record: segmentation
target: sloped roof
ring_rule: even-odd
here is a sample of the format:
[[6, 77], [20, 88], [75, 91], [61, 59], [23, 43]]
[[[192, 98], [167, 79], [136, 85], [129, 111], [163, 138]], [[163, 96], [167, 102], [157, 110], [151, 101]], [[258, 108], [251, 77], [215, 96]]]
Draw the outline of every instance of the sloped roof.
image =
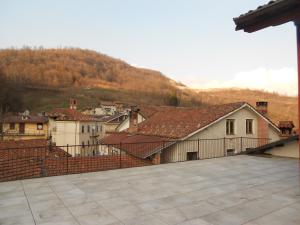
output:
[[161, 107], [157, 106], [148, 106], [142, 105], [138, 107], [140, 111], [139, 112], [143, 117], [147, 119], [148, 118], [149, 118], [157, 112], [161, 110]]
[[57, 108], [53, 110], [48, 114], [48, 115], [56, 120], [61, 121], [95, 121], [98, 120], [89, 115], [86, 115], [74, 109], [66, 108]]
[[232, 103], [228, 104], [211, 106], [207, 106], [202, 108], [195, 108], [173, 107], [163, 107], [150, 117], [150, 118], [139, 124], [137, 133], [147, 135], [151, 135], [171, 138], [176, 139], [185, 137], [190, 134], [206, 126], [229, 113], [234, 111], [246, 104], [243, 102], [236, 103]]
[[244, 29], [245, 32], [254, 32], [258, 30], [266, 28], [266, 27], [279, 25], [291, 21], [298, 20], [300, 17], [300, 0], [273, 0], [268, 3], [260, 6], [256, 9], [243, 14], [233, 19], [236, 25], [236, 30], [240, 30]]
[[27, 116], [17, 115], [14, 115], [10, 116], [6, 116], [3, 120], [3, 122], [8, 123], [46, 123], [48, 122], [48, 118], [44, 116], [31, 115]]
[[165, 148], [169, 146], [174, 143], [174, 140], [168, 138], [164, 138], [156, 136], [140, 135], [141, 134], [132, 135], [128, 133], [122, 132], [120, 133], [113, 133], [110, 135], [106, 137], [101, 140], [101, 144], [110, 145], [114, 147], [125, 151], [129, 154], [130, 154], [139, 158], [143, 158], [144, 159]]
[[13, 156], [19, 158], [22, 157], [28, 157], [26, 158], [33, 157], [41, 156], [46, 157], [59, 157], [70, 156], [69, 154], [59, 147], [53, 146], [50, 147], [48, 141], [44, 139], [32, 139], [30, 140], [18, 140], [0, 141], [0, 154], [2, 158], [9, 157], [9, 155], [5, 154], [1, 154], [4, 150], [12, 151], [11, 152], [15, 155]]

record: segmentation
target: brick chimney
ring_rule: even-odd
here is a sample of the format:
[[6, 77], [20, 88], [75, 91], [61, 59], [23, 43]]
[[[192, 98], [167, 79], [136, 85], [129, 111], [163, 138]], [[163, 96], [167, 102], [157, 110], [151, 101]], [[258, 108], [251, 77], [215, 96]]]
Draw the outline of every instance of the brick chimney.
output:
[[267, 115], [268, 111], [268, 102], [264, 101], [259, 101], [257, 102], [256, 103], [256, 110], [262, 114], [265, 115]]
[[293, 133], [293, 128], [295, 127], [293, 123], [293, 121], [280, 121], [278, 125], [278, 127], [281, 131], [281, 137], [284, 138], [291, 136]]
[[72, 109], [76, 110], [77, 108], [77, 100], [72, 98], [70, 100], [70, 109]]
[[[264, 145], [268, 143], [267, 139], [269, 138], [269, 133], [268, 128], [269, 130], [268, 124], [266, 120], [260, 117], [258, 119], [257, 131], [258, 137], [259, 138], [258, 145], [260, 146]], [[256, 110], [264, 116], [267, 117], [268, 113], [268, 102], [264, 101], [260, 101], [256, 102]]]
[[140, 110], [136, 107], [138, 106], [131, 106], [129, 114], [129, 127], [128, 129], [129, 133], [136, 133], [138, 130], [138, 113]]

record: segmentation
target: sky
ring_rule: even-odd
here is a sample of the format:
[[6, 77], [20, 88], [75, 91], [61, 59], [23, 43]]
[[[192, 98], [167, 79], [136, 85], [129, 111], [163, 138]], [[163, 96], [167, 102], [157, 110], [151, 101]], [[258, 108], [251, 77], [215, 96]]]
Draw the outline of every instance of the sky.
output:
[[123, 60], [134, 66], [158, 70], [170, 78], [194, 88], [225, 88], [230, 87], [260, 89], [290, 95], [297, 95], [296, 54], [296, 36], [295, 27], [292, 22], [278, 27], [273, 27], [251, 34], [240, 31], [236, 32], [232, 18], [268, 2], [268, 0], [225, 0], [219, 1], [197, 0], [35, 0], [0, 0], [0, 48], [21, 47], [25, 46], [36, 47], [42, 46], [46, 48], [65, 47], [76, 47], [94, 50]]

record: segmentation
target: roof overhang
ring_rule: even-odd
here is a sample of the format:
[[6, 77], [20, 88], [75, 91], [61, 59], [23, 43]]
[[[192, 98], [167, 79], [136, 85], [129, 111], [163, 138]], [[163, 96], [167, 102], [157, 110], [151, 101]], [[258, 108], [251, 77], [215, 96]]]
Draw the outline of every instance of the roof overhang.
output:
[[246, 32], [251, 33], [271, 26], [275, 26], [283, 24], [291, 21], [298, 22], [300, 21], [300, 0], [279, 0], [275, 1], [271, 1], [266, 5], [258, 7], [257, 9], [249, 12], [238, 17], [233, 19], [236, 25], [236, 30], [243, 30]]

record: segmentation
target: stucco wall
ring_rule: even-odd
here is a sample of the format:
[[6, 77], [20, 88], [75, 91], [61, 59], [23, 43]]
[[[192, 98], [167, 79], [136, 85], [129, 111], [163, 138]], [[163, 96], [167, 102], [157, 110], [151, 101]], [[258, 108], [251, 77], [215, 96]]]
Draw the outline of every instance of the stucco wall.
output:
[[19, 131], [19, 127], [20, 127], [19, 123], [15, 123], [15, 129], [11, 130], [10, 128], [10, 124], [8, 123], [4, 123], [3, 126], [3, 132], [7, 133], [10, 135], [4, 136], [4, 140], [20, 140], [39, 139], [47, 139], [48, 135], [48, 124], [46, 123], [43, 124], [43, 129], [39, 130], [37, 128], [37, 123], [26, 123], [24, 120], [25, 127], [24, 134], [20, 134]]
[[266, 151], [266, 153], [276, 156], [285, 157], [295, 158], [299, 158], [299, 152], [298, 145], [298, 141], [295, 141], [288, 143], [283, 146], [277, 147], [270, 150]]

